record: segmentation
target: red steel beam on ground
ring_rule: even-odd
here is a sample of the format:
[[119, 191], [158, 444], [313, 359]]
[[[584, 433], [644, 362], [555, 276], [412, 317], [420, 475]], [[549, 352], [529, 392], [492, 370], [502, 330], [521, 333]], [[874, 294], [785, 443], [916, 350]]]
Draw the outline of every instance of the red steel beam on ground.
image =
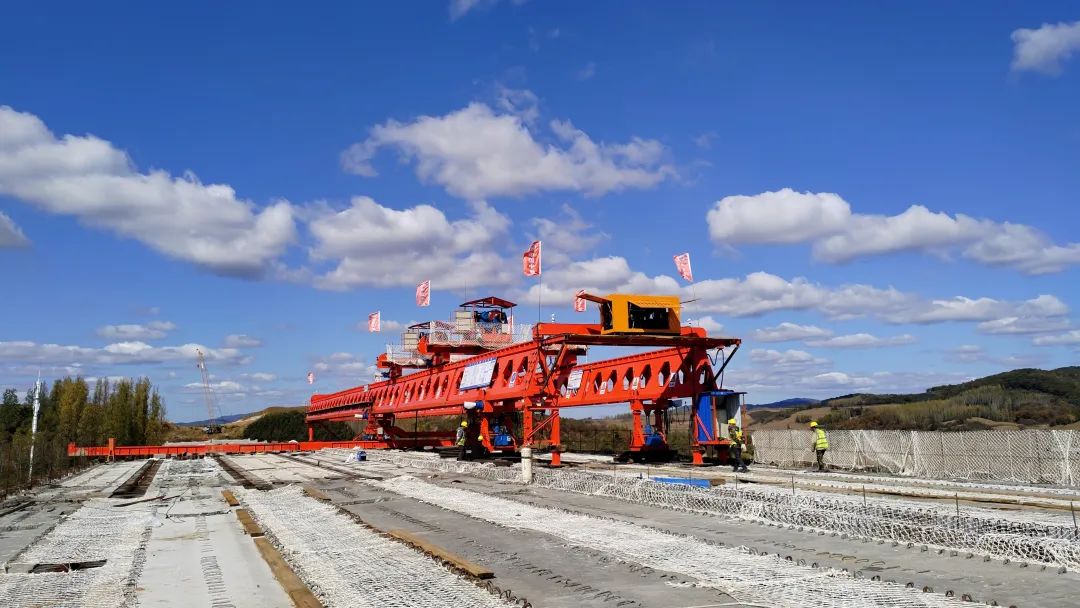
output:
[[69, 457], [144, 458], [156, 456], [193, 456], [213, 454], [247, 454], [277, 452], [306, 452], [329, 448], [360, 449], [384, 447], [383, 442], [353, 441], [315, 441], [311, 442], [245, 443], [215, 443], [172, 445], [130, 446], [100, 446], [80, 447], [70, 442], [67, 451]]

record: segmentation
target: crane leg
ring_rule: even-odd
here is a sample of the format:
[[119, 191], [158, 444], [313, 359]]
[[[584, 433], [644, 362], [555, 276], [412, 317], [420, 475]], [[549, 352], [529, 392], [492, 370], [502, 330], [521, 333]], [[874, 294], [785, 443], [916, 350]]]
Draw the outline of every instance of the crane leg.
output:
[[551, 467], [561, 467], [560, 424], [560, 418], [559, 409], [552, 409], [552, 414], [550, 438], [551, 448]]

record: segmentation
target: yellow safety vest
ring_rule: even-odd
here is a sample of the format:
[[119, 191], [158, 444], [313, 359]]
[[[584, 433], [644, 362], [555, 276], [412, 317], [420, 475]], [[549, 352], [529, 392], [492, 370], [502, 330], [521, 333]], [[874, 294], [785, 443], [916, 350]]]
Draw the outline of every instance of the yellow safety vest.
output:
[[816, 435], [815, 446], [815, 450], [825, 450], [829, 448], [829, 443], [824, 430], [820, 428], [815, 428]]
[[729, 431], [729, 440], [738, 445], [742, 445], [742, 432], [736, 428]]

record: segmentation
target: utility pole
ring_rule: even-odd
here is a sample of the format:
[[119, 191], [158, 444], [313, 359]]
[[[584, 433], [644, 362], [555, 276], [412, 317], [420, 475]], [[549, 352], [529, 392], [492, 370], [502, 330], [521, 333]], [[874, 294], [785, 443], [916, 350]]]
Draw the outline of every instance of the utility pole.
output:
[[41, 380], [39, 371], [34, 390], [34, 397], [32, 413], [31, 436], [29, 472], [29, 484], [32, 485], [33, 481], [34, 450], [40, 404]]

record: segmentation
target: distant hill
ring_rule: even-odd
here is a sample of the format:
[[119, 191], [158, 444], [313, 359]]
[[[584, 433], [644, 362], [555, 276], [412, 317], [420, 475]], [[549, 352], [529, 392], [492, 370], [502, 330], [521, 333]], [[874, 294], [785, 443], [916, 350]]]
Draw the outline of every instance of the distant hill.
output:
[[927, 392], [935, 398], [950, 397], [970, 389], [986, 386], [1000, 386], [1006, 389], [1036, 391], [1060, 397], [1075, 405], [1080, 405], [1080, 365], [1049, 370], [1043, 370], [1031, 368], [1024, 368], [998, 374], [956, 385], [948, 385], [930, 388]]
[[[270, 413], [289, 410], [304, 410], [307, 406], [301, 405], [299, 406], [272, 406], [253, 412], [221, 416], [217, 421], [222, 424], [228, 424], [244, 420], [249, 418], [256, 419], [261, 416]], [[172, 423], [178, 426], [204, 426], [210, 423], [208, 419], [186, 422], [178, 422]]]
[[[255, 415], [254, 413], [246, 413], [244, 414], [227, 415], [221, 417], [216, 421], [219, 423], [224, 424], [232, 422]], [[179, 426], [204, 426], [212, 422], [208, 419], [204, 420], [200, 420], [187, 422], [181, 422], [173, 423]]]
[[[221, 418], [223, 426], [222, 433], [213, 437], [217, 439], [234, 439], [243, 437], [248, 426], [252, 423], [270, 414], [295, 411], [303, 411], [307, 406], [272, 406], [255, 412], [228, 415]], [[201, 429], [209, 423], [205, 420], [177, 423], [168, 422], [165, 439], [169, 441], [201, 441], [207, 437]]]
[[779, 401], [761, 404], [748, 404], [746, 409], [776, 409], [811, 406], [820, 403], [819, 400], [807, 398], [790, 398]]
[[819, 421], [834, 428], [873, 429], [966, 430], [992, 428], [1047, 427], [1080, 427], [1080, 367], [1072, 366], [1049, 370], [1028, 368], [1013, 370], [958, 384], [933, 387], [922, 393], [910, 394], [851, 394], [824, 400], [820, 405], [830, 407], [829, 413], [818, 417]]

